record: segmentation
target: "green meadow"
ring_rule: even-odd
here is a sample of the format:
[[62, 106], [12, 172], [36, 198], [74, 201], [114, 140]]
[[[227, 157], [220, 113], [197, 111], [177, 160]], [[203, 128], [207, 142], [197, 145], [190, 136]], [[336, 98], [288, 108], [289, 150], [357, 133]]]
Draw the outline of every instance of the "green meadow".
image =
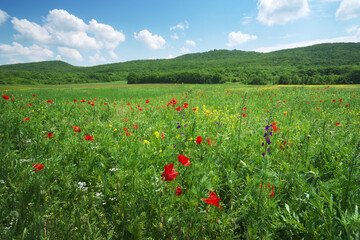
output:
[[360, 239], [359, 207], [360, 203], [360, 85], [274, 86], [248, 86], [240, 84], [203, 85], [170, 84], [128, 85], [124, 82], [111, 82], [73, 85], [0, 86], [0, 229], [0, 239]]

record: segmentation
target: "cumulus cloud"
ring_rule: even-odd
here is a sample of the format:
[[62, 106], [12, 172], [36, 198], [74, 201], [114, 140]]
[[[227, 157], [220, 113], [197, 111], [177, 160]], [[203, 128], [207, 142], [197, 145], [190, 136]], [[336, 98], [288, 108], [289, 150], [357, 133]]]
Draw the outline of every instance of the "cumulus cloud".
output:
[[[283, 24], [292, 21], [296, 19], [305, 17], [309, 14], [310, 10], [308, 6], [308, 0], [258, 0], [258, 8], [259, 12], [258, 15], [257, 20], [269, 26], [276, 24]], [[356, 1], [358, 0], [353, 0]]]
[[347, 20], [355, 18], [360, 17], [360, 1], [358, 0], [342, 0], [338, 9], [336, 12], [336, 17], [341, 19], [343, 20]]
[[179, 29], [183, 31], [188, 28], [189, 28], [189, 24], [188, 21], [184, 21], [184, 23], [178, 23], [177, 25], [170, 27], [171, 32], [173, 30]]
[[36, 23], [30, 22], [25, 19], [18, 20], [15, 16], [12, 21], [14, 28], [19, 34], [14, 35], [15, 39], [31, 41], [37, 44], [60, 46], [78, 49], [88, 49], [99, 50], [103, 49], [113, 51], [121, 42], [125, 41], [125, 35], [121, 32], [115, 30], [112, 26], [100, 23], [93, 19], [87, 24], [81, 19], [69, 13], [65, 10], [59, 9], [55, 9], [50, 11], [47, 17], [46, 17], [42, 26]]
[[90, 64], [91, 62], [94, 65], [103, 64], [107, 63], [106, 59], [98, 52], [97, 51], [94, 55], [89, 57]]
[[227, 46], [232, 47], [238, 45], [240, 45], [250, 40], [256, 40], [257, 38], [257, 36], [255, 35], [245, 34], [239, 31], [237, 32], [233, 32], [229, 33], [228, 37], [228, 41]]
[[171, 38], [176, 40], [179, 39], [179, 36], [175, 33], [171, 35]]
[[186, 40], [185, 43], [190, 46], [195, 46], [196, 44], [196, 42], [192, 40]]
[[13, 42], [12, 45], [4, 44], [0, 44], [0, 55], [7, 57], [11, 60], [25, 57], [31, 60], [32, 61], [43, 61], [53, 57], [54, 55], [52, 51], [46, 48], [43, 48], [35, 44], [29, 47], [25, 47], [17, 42]]
[[60, 53], [61, 60], [62, 59], [66, 59], [71, 61], [82, 62], [83, 60], [83, 58], [81, 54], [75, 49], [73, 49], [65, 47], [59, 47], [57, 48]]
[[4, 11], [0, 9], [0, 25], [6, 21], [10, 16]]
[[165, 39], [155, 33], [154, 35], [146, 29], [144, 29], [137, 34], [135, 31], [134, 34], [134, 38], [146, 44], [150, 49], [155, 49], [153, 50], [164, 48], [164, 47], [166, 43]]

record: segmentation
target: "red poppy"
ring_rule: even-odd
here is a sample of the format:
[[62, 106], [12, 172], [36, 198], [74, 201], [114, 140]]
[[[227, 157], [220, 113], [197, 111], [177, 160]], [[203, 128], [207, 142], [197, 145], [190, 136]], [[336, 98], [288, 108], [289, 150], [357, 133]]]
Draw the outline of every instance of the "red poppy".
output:
[[342, 103], [342, 99], [338, 100], [338, 101]]
[[32, 164], [33, 166], [34, 171], [40, 171], [44, 166], [45, 165], [37, 164]]
[[138, 125], [133, 125], [134, 130], [135, 129], [138, 129]]
[[165, 138], [164, 134], [161, 134], [162, 139], [164, 140]]
[[337, 100], [333, 99], [332, 102], [335, 102]]
[[89, 104], [93, 106], [96, 105], [92, 102]]
[[94, 140], [93, 136], [87, 135], [85, 135], [85, 140], [88, 140], [93, 141]]
[[188, 105], [188, 103], [184, 103], [183, 106], [184, 108], [188, 108], [189, 103]]
[[127, 132], [128, 131], [127, 128], [124, 127], [123, 130]]
[[81, 100], [81, 102], [87, 102], [85, 100]]
[[276, 132], [280, 129], [277, 127], [275, 122], [273, 122], [272, 125], [273, 131]]
[[161, 176], [164, 181], [171, 181], [177, 177], [178, 173], [179, 172], [175, 172], [176, 169], [173, 169], [173, 163], [171, 163], [168, 165], [165, 164], [165, 169], [162, 175]]
[[221, 198], [217, 198], [217, 197], [216, 193], [215, 193], [211, 191], [209, 191], [209, 198], [205, 199], [206, 198], [202, 198], [202, 200], [211, 205], [215, 205], [216, 206], [221, 210], [222, 207], [220, 206], [218, 202], [222, 199]]
[[75, 102], [77, 102], [77, 99], [72, 100]]
[[180, 106], [175, 110], [179, 111], [183, 110], [182, 109]]
[[2, 95], [2, 96], [5, 100], [9, 100], [9, 96], [7, 95]]
[[33, 93], [33, 97], [36, 97], [35, 93], [34, 95]]
[[335, 124], [338, 126], [340, 126], [340, 123], [338, 122]]
[[104, 101], [103, 105], [107, 105], [106, 101], [105, 103]]
[[175, 195], [178, 196], [182, 194], [182, 189], [179, 187], [177, 187], [176, 190]]
[[29, 118], [25, 118], [24, 121], [29, 121]]
[[243, 110], [247, 110], [246, 106], [245, 108], [244, 106]]
[[197, 145], [198, 144], [201, 144], [202, 140], [202, 137], [200, 136], [198, 136], [196, 140]]
[[243, 116], [244, 117], [246, 117], [248, 115], [244, 113]]
[[45, 102], [49, 103], [53, 103], [53, 101], [52, 100], [48, 100]]
[[28, 103], [28, 106], [32, 106], [32, 104], [30, 103]]
[[197, 111], [197, 108], [194, 108], [191, 110], [196, 111]]
[[189, 166], [190, 164], [189, 158], [180, 154], [178, 156], [178, 161], [185, 166]]
[[208, 145], [211, 145], [209, 146], [214, 145], [217, 143], [215, 141], [209, 138], [207, 140]]
[[143, 109], [139, 108], [139, 111], [143, 111]]
[[130, 103], [127, 103], [127, 105], [130, 105]]
[[132, 135], [128, 132], [126, 132], [126, 136], [129, 136]]
[[271, 193], [269, 197], [270, 198], [274, 196], [275, 196], [274, 191], [273, 193], [274, 187], [275, 186], [272, 186]]
[[149, 103], [151, 101], [147, 100], [146, 99], [146, 103]]
[[81, 131], [80, 127], [73, 126], [72, 128], [73, 128], [75, 132], [81, 132]]
[[345, 105], [345, 107], [349, 107], [349, 105]]
[[46, 137], [46, 138], [50, 138], [54, 137], [54, 136], [50, 131], [49, 133]]

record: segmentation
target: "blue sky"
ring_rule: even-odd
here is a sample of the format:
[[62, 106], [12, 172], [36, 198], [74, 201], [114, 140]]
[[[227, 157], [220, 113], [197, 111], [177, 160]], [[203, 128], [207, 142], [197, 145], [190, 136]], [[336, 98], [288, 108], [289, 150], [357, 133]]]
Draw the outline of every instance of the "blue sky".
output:
[[77, 66], [88, 66], [141, 59], [171, 58], [188, 53], [201, 52], [217, 49], [222, 49], [266, 52], [327, 42], [360, 42], [360, 0], [354, 0], [180, 0], [70, 0], [39, 0], [35, 1], [23, 0], [0, 0], [0, 65], [14, 63], [50, 60], [62, 60]]

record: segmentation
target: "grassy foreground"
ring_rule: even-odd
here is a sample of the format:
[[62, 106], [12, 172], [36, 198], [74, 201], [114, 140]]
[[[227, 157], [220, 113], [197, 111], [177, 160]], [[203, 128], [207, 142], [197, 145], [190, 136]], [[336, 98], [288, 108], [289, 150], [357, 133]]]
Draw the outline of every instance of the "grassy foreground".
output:
[[132, 86], [110, 83], [94, 85], [67, 86], [60, 89], [53, 87], [15, 87], [1, 86], [0, 115], [0, 239], [360, 239], [360, 220], [358, 208], [360, 204], [360, 115], [360, 86], [278, 86], [248, 87], [240, 85], [164, 85]]

